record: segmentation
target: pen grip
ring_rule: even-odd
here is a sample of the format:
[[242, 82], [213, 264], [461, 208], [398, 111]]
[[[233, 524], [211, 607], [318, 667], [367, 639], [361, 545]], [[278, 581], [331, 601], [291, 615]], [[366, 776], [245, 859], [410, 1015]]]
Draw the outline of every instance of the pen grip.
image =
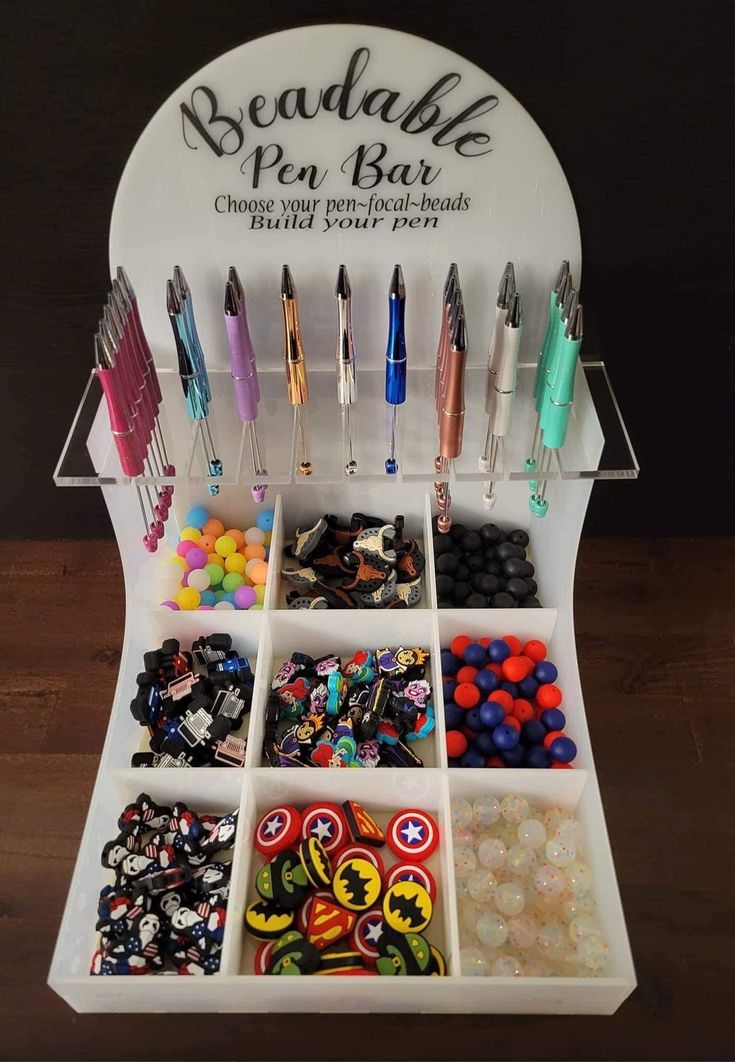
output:
[[406, 376], [407, 360], [404, 331], [404, 305], [403, 300], [392, 300], [389, 305], [389, 332], [386, 353], [385, 399], [388, 404], [398, 405], [404, 403], [406, 399]]
[[258, 410], [257, 381], [252, 369], [252, 363], [243, 345], [243, 334], [239, 316], [225, 314], [225, 321], [231, 353], [231, 373], [237, 410], [240, 420], [244, 422], [252, 422], [257, 418]]
[[122, 471], [127, 476], [134, 477], [143, 473], [143, 466], [140, 454], [140, 447], [134, 431], [129, 424], [121, 403], [115, 381], [111, 375], [111, 370], [105, 370], [97, 368], [96, 372], [105, 396], [109, 417], [112, 436], [116, 449]]

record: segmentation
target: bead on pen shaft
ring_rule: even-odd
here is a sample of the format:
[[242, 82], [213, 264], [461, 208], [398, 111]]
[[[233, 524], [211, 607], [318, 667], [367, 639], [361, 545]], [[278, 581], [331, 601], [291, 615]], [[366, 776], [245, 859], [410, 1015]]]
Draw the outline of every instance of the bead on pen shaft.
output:
[[405, 336], [405, 311], [406, 289], [400, 264], [395, 264], [389, 288], [389, 328], [386, 352], [385, 387], [385, 401], [391, 408], [389, 455], [385, 462], [385, 470], [387, 475], [394, 475], [399, 471], [396, 456], [397, 415], [398, 406], [406, 402], [407, 358]]
[[539, 483], [529, 499], [529, 508], [533, 515], [543, 519], [549, 509], [545, 495], [552, 454], [556, 454], [564, 446], [573, 403], [575, 375], [583, 337], [583, 310], [575, 292], [571, 292], [565, 306], [567, 317], [564, 332], [559, 341], [559, 353], [553, 385], [548, 391], [541, 416], [541, 430], [543, 445], [539, 462]]
[[351, 408], [357, 401], [356, 358], [352, 331], [351, 312], [351, 287], [346, 267], [342, 264], [339, 268], [335, 291], [337, 303], [337, 344], [336, 351], [337, 397], [342, 413], [344, 443], [347, 455], [344, 470], [348, 476], [354, 475], [359, 469], [354, 456], [351, 417]]
[[294, 408], [297, 448], [296, 467], [299, 474], [305, 476], [311, 475], [313, 468], [308, 458], [308, 452], [302, 407], [308, 403], [308, 384], [303, 345], [299, 324], [297, 294], [292, 275], [288, 265], [282, 267], [281, 288], [281, 301], [284, 324], [284, 356], [286, 372], [286, 384], [288, 401]]
[[[446, 359], [446, 368], [439, 412], [439, 454], [435, 461], [435, 469], [438, 474], [449, 477], [452, 461], [461, 455], [462, 450], [464, 419], [464, 383], [467, 348], [464, 310], [459, 284], [457, 280], [458, 301], [452, 315], [450, 339]], [[439, 533], [446, 534], [453, 524], [449, 513], [451, 498], [448, 480], [434, 482], [435, 493], [439, 512], [437, 527]]]
[[[135, 292], [124, 268], [118, 265], [116, 272], [116, 277], [128, 303], [132, 330], [136, 343], [150, 372], [150, 383], [154, 394], [157, 411], [161, 407], [163, 399], [149, 344], [144, 330]], [[157, 418], [155, 428], [164, 462], [164, 471], [166, 475], [175, 475], [176, 471], [168, 456], [164, 436]]]
[[[501, 342], [501, 351], [493, 377], [492, 393], [486, 406], [489, 425], [492, 424], [488, 460], [486, 471], [496, 474], [498, 467], [498, 458], [503, 440], [510, 430], [512, 413], [517, 384], [518, 358], [523, 325], [523, 318], [520, 294], [516, 290], [511, 297], [503, 326], [503, 334]], [[496, 500], [493, 480], [488, 480], [482, 500], [485, 510], [492, 509]]]
[[567, 289], [567, 285], [571, 286], [571, 278], [568, 260], [563, 260], [560, 267], [549, 295], [549, 305], [546, 328], [537, 361], [533, 390], [536, 412], [536, 421], [530, 456], [526, 460], [524, 468], [526, 472], [535, 471], [538, 461], [541, 438], [540, 431], [540, 415], [542, 403], [542, 385], [549, 367], [549, 361], [554, 361], [555, 355], [554, 350], [558, 332], [559, 310], [559, 296], [563, 300]]
[[[167, 280], [167, 308], [176, 347], [179, 372], [188, 415], [197, 425], [197, 432], [205, 457], [205, 463], [210, 475], [216, 476], [222, 474], [222, 464], [216, 456], [213, 442], [207, 421], [208, 411], [208, 402], [205, 389], [199, 373], [199, 360], [191, 345], [191, 339], [184, 317], [184, 310], [173, 281]], [[208, 491], [211, 495], [219, 494], [219, 486], [209, 484]]]
[[516, 289], [514, 267], [512, 262], [508, 262], [501, 277], [496, 298], [495, 315], [488, 352], [486, 387], [485, 408], [488, 418], [484, 448], [478, 462], [480, 471], [487, 472], [491, 470], [490, 455], [492, 428], [492, 415], [495, 405], [494, 395], [498, 369], [504, 355], [505, 325], [510, 300]]
[[[254, 352], [247, 322], [244, 292], [235, 268], [231, 266], [225, 290], [224, 313], [231, 354], [231, 374], [237, 409], [240, 420], [245, 425], [250, 447], [253, 470], [256, 479], [267, 474], [261, 460], [256, 427], [258, 413], [259, 391]], [[257, 482], [251, 489], [251, 495], [256, 502], [261, 503], [264, 499], [267, 487]]]

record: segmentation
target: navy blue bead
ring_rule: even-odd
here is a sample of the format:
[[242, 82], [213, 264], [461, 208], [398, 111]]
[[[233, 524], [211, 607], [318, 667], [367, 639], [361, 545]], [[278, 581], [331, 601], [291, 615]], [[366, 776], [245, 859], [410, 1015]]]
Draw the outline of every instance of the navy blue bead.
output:
[[479, 669], [484, 667], [488, 661], [488, 657], [486, 649], [478, 643], [474, 642], [468, 645], [464, 653], [464, 659], [465, 663]]
[[558, 671], [555, 665], [547, 659], [538, 663], [534, 671], [534, 675], [540, 684], [553, 684], [556, 680], [558, 676]]
[[475, 677], [474, 683], [481, 692], [487, 694], [493, 692], [498, 688], [500, 681], [497, 675], [492, 671], [485, 669], [481, 669]]
[[441, 657], [442, 675], [455, 676], [461, 665], [461, 661], [449, 650], [442, 650]]
[[506, 767], [521, 767], [526, 761], [526, 750], [520, 744], [512, 748], [501, 751], [500, 755]]
[[480, 768], [485, 767], [485, 757], [483, 756], [472, 748], [468, 748], [461, 758], [460, 763], [461, 767]]
[[516, 747], [519, 743], [519, 733], [513, 727], [508, 724], [501, 724], [493, 730], [493, 742], [496, 748], [501, 751], [512, 749]]
[[501, 663], [511, 655], [510, 647], [506, 642], [501, 639], [496, 639], [491, 642], [487, 650], [490, 661], [494, 663]]
[[532, 699], [535, 695], [540, 684], [538, 680], [533, 675], [529, 675], [518, 683], [518, 688], [522, 696], [527, 699]]
[[564, 713], [558, 708], [547, 709], [541, 713], [540, 720], [547, 731], [563, 730], [566, 724], [566, 719]]
[[495, 756], [497, 751], [492, 738], [492, 733], [489, 729], [479, 733], [473, 746], [488, 757]]
[[480, 708], [476, 707], [469, 710], [464, 713], [464, 720], [467, 727], [475, 732], [479, 732], [485, 728], [481, 718], [481, 713]]
[[541, 745], [536, 746], [528, 749], [526, 757], [526, 765], [530, 768], [540, 768], [542, 769], [549, 768], [551, 764], [551, 757], [549, 752]]
[[507, 692], [514, 700], [519, 697], [518, 684], [505, 680], [500, 682], [499, 688]]
[[448, 766], [451, 768], [456, 767], [460, 767], [461, 765], [460, 759], [456, 758], [448, 757]]
[[540, 745], [542, 744], [547, 732], [543, 724], [537, 720], [529, 720], [521, 725], [521, 739], [523, 743], [529, 746]]
[[505, 717], [505, 713], [503, 707], [496, 701], [487, 701], [479, 707], [480, 716], [484, 727], [490, 729], [494, 728], [502, 723]]
[[465, 714], [464, 710], [454, 703], [450, 701], [445, 704], [445, 722], [447, 730], [460, 729], [464, 722], [464, 718]]
[[452, 701], [457, 684], [454, 678], [449, 677], [444, 679], [443, 680], [443, 696], [445, 703]]
[[569, 763], [577, 756], [577, 748], [575, 743], [569, 738], [565, 736], [561, 736], [552, 741], [549, 751], [552, 759], [564, 763]]

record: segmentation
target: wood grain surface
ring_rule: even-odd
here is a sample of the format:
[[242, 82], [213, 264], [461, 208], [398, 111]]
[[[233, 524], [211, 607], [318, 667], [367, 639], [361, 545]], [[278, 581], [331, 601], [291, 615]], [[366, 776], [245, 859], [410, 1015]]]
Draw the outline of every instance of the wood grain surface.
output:
[[732, 1059], [735, 1045], [732, 997], [735, 821], [732, 814], [734, 789], [733, 660], [735, 542], [731, 540], [583, 539], [577, 572], [576, 613], [579, 655], [588, 719], [640, 987], [612, 1018], [394, 1015], [331, 1016], [243, 1015], [76, 1015], [44, 984], [102, 747], [117, 675], [124, 617], [122, 579], [116, 551], [109, 541], [7, 542], [0, 544], [0, 583], [4, 598], [0, 846], [0, 1056], [4, 1059], [473, 1059]]

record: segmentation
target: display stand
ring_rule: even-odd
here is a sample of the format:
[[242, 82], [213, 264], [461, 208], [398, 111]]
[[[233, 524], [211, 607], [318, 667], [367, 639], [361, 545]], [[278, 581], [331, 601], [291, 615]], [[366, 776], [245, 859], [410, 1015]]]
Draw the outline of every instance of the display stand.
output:
[[[112, 519], [123, 563], [127, 609], [120, 673], [105, 747], [50, 973], [49, 984], [77, 1011], [418, 1011], [612, 1013], [634, 988], [635, 977], [593, 762], [577, 667], [572, 605], [575, 558], [593, 479], [634, 477], [637, 465], [602, 362], [580, 364], [568, 442], [550, 473], [548, 517], [535, 523], [529, 513], [525, 459], [533, 431], [532, 383], [550, 281], [564, 257], [580, 282], [579, 231], [569, 188], [548, 143], [520, 105], [488, 75], [445, 49], [404, 34], [363, 26], [323, 26], [289, 31], [245, 44], [202, 69], [163, 105], [139, 140], [121, 179], [111, 224], [110, 266], [124, 265], [135, 287], [164, 397], [162, 426], [177, 473], [167, 537], [153, 557], [142, 550], [134, 483], [121, 473], [98, 384], [91, 378], [55, 474], [57, 484], [100, 486]], [[428, 809], [438, 820], [443, 840], [430, 863], [440, 888], [433, 935], [448, 960], [448, 978], [265, 978], [252, 975], [253, 945], [243, 930], [243, 912], [253, 884], [251, 834], [259, 816], [276, 802], [340, 801], [358, 799], [385, 818], [404, 806]], [[606, 975], [577, 978], [462, 978], [448, 810], [452, 799], [487, 791], [501, 796], [513, 792], [576, 812], [586, 829], [600, 917], [610, 949]], [[485, 429], [484, 378], [494, 287], [507, 259], [513, 260], [526, 311], [516, 411], [497, 484], [496, 523], [529, 528], [543, 608], [518, 610], [438, 610], [431, 542], [433, 462], [437, 444], [432, 389], [441, 289], [450, 260], [460, 265], [470, 336], [464, 452], [451, 474], [454, 516], [475, 526], [486, 520], [480, 501], [486, 477], [476, 469]], [[241, 808], [220, 973], [212, 977], [89, 977], [98, 891], [107, 878], [98, 857], [121, 808], [142, 790], [221, 813]], [[164, 298], [165, 280], [178, 262], [189, 280], [212, 385], [212, 428], [224, 467], [215, 511], [238, 527], [254, 520], [253, 471], [232, 395], [222, 304], [224, 279], [234, 263], [243, 279], [263, 398], [259, 423], [270, 505], [276, 504], [269, 575], [263, 611], [172, 612], [159, 606], [160, 572], [190, 505], [207, 503], [207, 477], [183, 406]], [[402, 642], [431, 649], [437, 725], [424, 753], [424, 770], [303, 771], [261, 766], [265, 703], [273, 671], [295, 649], [317, 655]], [[498, 636], [507, 632], [545, 641], [563, 679], [565, 714], [579, 751], [574, 771], [458, 769], [446, 764], [439, 652], [457, 633]], [[223, 629], [257, 664], [244, 769], [134, 770], [128, 766], [141, 734], [128, 709], [142, 653], [168, 636], [184, 640]], [[354, 509], [406, 516], [406, 532], [426, 544], [427, 568], [423, 601], [414, 610], [326, 612], [288, 611], [279, 573], [282, 546], [298, 526], [328, 510], [347, 518]], [[315, 474], [306, 481], [294, 474], [293, 414], [285, 395], [278, 286], [281, 263], [290, 263], [298, 288], [311, 394], [308, 428]], [[358, 359], [357, 476], [344, 478], [334, 377], [334, 282], [340, 261], [351, 271]], [[386, 477], [383, 384], [387, 287], [393, 262], [401, 261], [407, 285], [408, 401], [401, 410], [397, 477]], [[355, 152], [378, 142], [387, 159], [433, 179], [426, 186], [382, 182], [374, 189], [353, 187]], [[275, 227], [281, 199], [320, 200], [282, 213], [295, 227]], [[252, 169], [281, 150], [282, 182], [308, 170], [295, 184], [278, 184], [278, 166]], [[390, 120], [353, 111], [390, 101]], [[264, 129], [252, 122], [271, 118], [275, 96], [283, 113]], [[315, 117], [287, 116], [303, 104]], [[413, 114], [405, 130], [392, 115]], [[225, 196], [247, 207], [229, 212]]]

